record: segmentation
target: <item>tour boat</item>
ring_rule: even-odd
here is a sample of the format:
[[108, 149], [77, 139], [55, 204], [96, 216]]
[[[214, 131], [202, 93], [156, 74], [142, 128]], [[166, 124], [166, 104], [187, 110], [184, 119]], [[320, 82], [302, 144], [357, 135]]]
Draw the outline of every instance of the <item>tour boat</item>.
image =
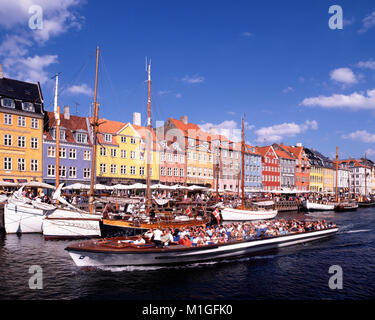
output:
[[341, 202], [335, 206], [335, 211], [353, 211], [358, 209], [358, 202], [354, 201], [345, 201]]
[[[245, 178], [244, 174], [245, 170], [244, 168], [245, 158], [245, 146], [244, 123], [244, 118], [242, 118], [242, 140], [241, 144], [242, 162], [241, 178], [242, 184], [242, 204], [236, 207], [224, 206], [221, 211], [221, 214], [223, 221], [247, 221], [256, 220], [271, 219], [275, 218], [278, 212], [274, 207], [274, 201], [256, 202], [250, 207], [245, 205]], [[218, 180], [218, 174], [217, 177]]]
[[325, 202], [317, 202], [309, 200], [305, 200], [303, 203], [304, 208], [308, 211], [331, 211], [335, 209], [335, 203]]
[[82, 267], [121, 266], [162, 265], [192, 263], [248, 255], [254, 255], [265, 252], [276, 250], [280, 248], [328, 238], [336, 234], [339, 228], [334, 228], [290, 234], [281, 236], [251, 240], [232, 241], [222, 244], [210, 244], [201, 246], [189, 247], [172, 243], [168, 246], [164, 247], [157, 247], [152, 243], [148, 241], [144, 244], [137, 245], [132, 243], [137, 237], [121, 237], [92, 240], [70, 244], [66, 249], [77, 266]]
[[375, 201], [361, 201], [363, 202], [358, 202], [358, 206], [361, 207], [370, 207], [375, 206]]

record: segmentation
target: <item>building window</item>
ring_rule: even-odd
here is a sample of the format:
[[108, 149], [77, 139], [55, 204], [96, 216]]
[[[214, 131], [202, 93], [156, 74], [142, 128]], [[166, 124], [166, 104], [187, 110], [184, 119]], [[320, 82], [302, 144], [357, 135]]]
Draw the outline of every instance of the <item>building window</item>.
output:
[[106, 156], [106, 148], [102, 147], [100, 147], [100, 156]]
[[121, 140], [122, 143], [126, 143], [127, 141], [127, 137], [126, 136], [122, 136], [121, 139]]
[[77, 176], [77, 171], [76, 167], [70, 167], [69, 170], [69, 177], [72, 178], [76, 178]]
[[12, 158], [8, 157], [4, 157], [4, 161], [3, 164], [4, 170], [12, 170]]
[[90, 168], [84, 168], [83, 171], [83, 177], [86, 179], [91, 177], [91, 172]]
[[53, 146], [48, 146], [48, 151], [47, 156], [51, 158], [54, 158], [56, 155], [56, 148]]
[[70, 149], [69, 152], [69, 159], [77, 159], [77, 153], [76, 149]]
[[121, 174], [126, 175], [127, 173], [127, 169], [126, 165], [121, 165], [120, 170], [121, 170]]
[[184, 155], [180, 155], [180, 163], [184, 163], [185, 162], [184, 158], [185, 160]]
[[111, 151], [111, 157], [117, 157], [117, 149], [112, 148]]
[[127, 151], [125, 150], [121, 150], [121, 158], [127, 158]]
[[131, 166], [130, 169], [130, 174], [132, 175], [136, 175], [136, 167], [135, 166]]
[[55, 169], [55, 165], [48, 165], [47, 168], [47, 176], [54, 177], [56, 174]]
[[38, 160], [33, 160], [32, 158], [31, 163], [31, 171], [35, 171], [34, 172], [38, 171]]
[[85, 133], [76, 133], [76, 139], [77, 143], [87, 143], [87, 134]]
[[22, 127], [26, 127], [26, 118], [24, 117], [19, 116], [18, 119], [18, 126]]
[[39, 127], [39, 123], [38, 119], [32, 118], [31, 121], [31, 128], [36, 129], [40, 128]]
[[26, 138], [23, 136], [19, 136], [18, 139], [18, 147], [23, 148], [27, 147], [26, 146]]
[[38, 138], [31, 138], [31, 148], [34, 149], [38, 149]]
[[180, 176], [183, 177], [184, 175], [184, 169], [182, 168], [180, 168]]
[[18, 170], [21, 171], [25, 171], [25, 159], [21, 158], [19, 158], [18, 161]]
[[173, 174], [174, 172], [174, 176], [178, 176], [178, 168], [174, 168], [173, 172], [174, 170]]
[[104, 140], [104, 142], [106, 142], [111, 143], [112, 141], [112, 135], [110, 134], [104, 134], [104, 138], [103, 136]]
[[59, 156], [60, 158], [64, 158], [65, 160], [66, 156], [66, 148], [60, 148], [59, 152]]
[[167, 168], [167, 174], [168, 176], [172, 176], [172, 168]]
[[15, 104], [13, 99], [6, 98], [2, 98], [4, 99], [1, 99], [1, 103], [2, 107], [11, 108], [15, 109]]
[[12, 115], [8, 114], [4, 114], [4, 124], [7, 125], [12, 125]]
[[91, 151], [87, 150], [85, 150], [84, 153], [84, 160], [91, 160]]
[[22, 105], [22, 110], [26, 111], [35, 112], [34, 104], [29, 102], [23, 102]]
[[192, 172], [191, 167], [187, 167], [187, 175], [190, 176], [192, 175]]
[[64, 166], [59, 166], [59, 176], [62, 177], [66, 177], [66, 167]]
[[12, 144], [12, 136], [8, 134], [5, 134], [4, 137], [4, 145], [7, 146], [11, 146]]
[[135, 151], [131, 151], [130, 156], [131, 159], [135, 159], [136, 158], [136, 154]]
[[106, 173], [106, 164], [101, 163], [100, 166], [100, 174]]
[[139, 174], [142, 176], [146, 175], [145, 174], [145, 167], [140, 167], [139, 170]]
[[111, 164], [110, 169], [111, 174], [116, 174], [117, 172], [117, 165], [113, 164]]
[[132, 137], [131, 138], [131, 144], [136, 144], [136, 139]]
[[165, 176], [166, 172], [165, 168], [166, 169], [165, 167], [161, 167], [160, 170], [160, 174], [161, 176]]

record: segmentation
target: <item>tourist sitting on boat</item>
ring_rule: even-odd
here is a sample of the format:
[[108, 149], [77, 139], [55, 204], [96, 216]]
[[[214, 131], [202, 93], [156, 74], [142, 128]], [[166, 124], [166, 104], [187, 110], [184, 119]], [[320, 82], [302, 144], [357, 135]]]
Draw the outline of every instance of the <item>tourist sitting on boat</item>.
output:
[[145, 244], [146, 242], [142, 236], [143, 235], [139, 235], [138, 237], [134, 242], [134, 244], [138, 245], [139, 244]]
[[174, 242], [174, 240], [172, 234], [171, 234], [169, 229], [165, 229], [163, 232], [163, 234], [160, 239], [161, 239], [161, 243], [165, 246], [168, 246], [169, 244]]
[[178, 243], [184, 246], [191, 247], [192, 245], [191, 241], [187, 235], [185, 235]]
[[162, 245], [161, 236], [163, 235], [163, 231], [160, 230], [156, 228], [154, 228], [153, 231], [153, 235], [151, 239], [155, 244], [156, 246], [160, 246]]

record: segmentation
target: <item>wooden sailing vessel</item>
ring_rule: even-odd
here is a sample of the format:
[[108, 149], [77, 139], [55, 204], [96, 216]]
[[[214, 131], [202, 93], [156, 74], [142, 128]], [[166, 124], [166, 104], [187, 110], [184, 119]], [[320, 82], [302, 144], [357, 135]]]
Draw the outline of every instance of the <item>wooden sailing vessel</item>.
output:
[[[146, 193], [145, 204], [140, 203], [136, 213], [130, 216], [125, 214], [120, 215], [120, 219], [116, 218], [112, 215], [103, 217], [102, 222], [102, 230], [104, 235], [109, 236], [117, 234], [141, 233], [151, 228], [176, 228], [198, 226], [203, 226], [210, 222], [211, 216], [206, 211], [206, 207], [200, 203], [196, 204], [192, 203], [172, 203], [173, 208], [166, 208], [157, 204], [151, 197], [151, 190], [150, 186], [151, 178], [150, 173], [151, 151], [153, 140], [151, 114], [151, 61], [146, 65], [148, 88], [147, 113], [147, 122], [146, 171]], [[144, 204], [144, 210], [140, 208]]]
[[278, 212], [274, 207], [274, 205], [267, 207], [261, 207], [254, 205], [250, 207], [245, 205], [245, 179], [244, 174], [245, 152], [245, 147], [244, 124], [244, 116], [242, 119], [242, 140], [241, 145], [242, 161], [241, 180], [242, 184], [241, 186], [242, 190], [241, 201], [241, 205], [237, 207], [231, 207], [225, 206], [221, 211], [221, 215], [224, 221], [243, 221], [258, 220], [271, 219], [275, 218]]

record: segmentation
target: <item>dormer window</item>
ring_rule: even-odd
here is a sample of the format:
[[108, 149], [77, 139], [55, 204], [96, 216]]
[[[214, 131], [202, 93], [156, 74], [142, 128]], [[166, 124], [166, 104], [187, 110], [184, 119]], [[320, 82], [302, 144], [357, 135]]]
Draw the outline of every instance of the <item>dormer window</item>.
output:
[[110, 134], [104, 134], [104, 142], [106, 142], [111, 143], [112, 141], [112, 135]]
[[1, 101], [1, 106], [4, 107], [9, 108], [13, 108], [13, 109], [15, 108], [15, 104], [13, 99], [7, 98], [2, 98]]
[[35, 108], [33, 103], [27, 102], [23, 102], [22, 105], [22, 110], [24, 111], [35, 112]]
[[[65, 141], [66, 139], [66, 134], [65, 130], [61, 129], [60, 130], [60, 140], [61, 140]], [[56, 140], [56, 128], [53, 129], [51, 134], [53, 139]]]
[[85, 133], [77, 133], [75, 134], [76, 140], [76, 142], [79, 143], [87, 143], [87, 134]]

